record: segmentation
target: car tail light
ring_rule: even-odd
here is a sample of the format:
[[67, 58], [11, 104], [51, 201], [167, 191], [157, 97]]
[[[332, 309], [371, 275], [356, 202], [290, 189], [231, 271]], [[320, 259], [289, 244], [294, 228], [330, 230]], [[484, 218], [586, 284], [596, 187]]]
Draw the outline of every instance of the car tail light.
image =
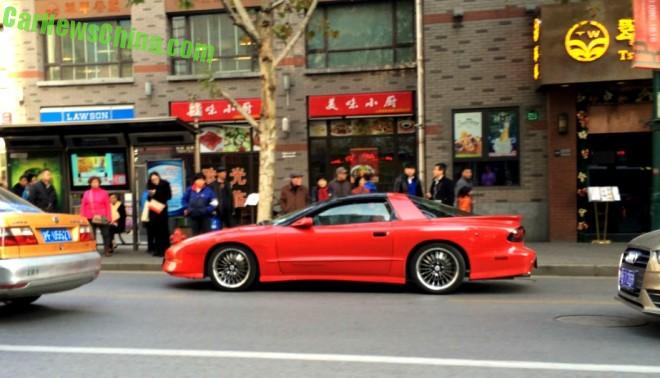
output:
[[79, 236], [79, 241], [92, 241], [93, 237], [92, 236], [92, 230], [91, 226], [82, 226], [80, 227]]
[[11, 228], [0, 228], [0, 238], [4, 247], [26, 245], [34, 245], [39, 244], [31, 228], [27, 227], [13, 227]]
[[522, 242], [524, 238], [525, 234], [525, 230], [524, 227], [520, 226], [514, 231], [509, 234], [507, 239], [512, 242]]

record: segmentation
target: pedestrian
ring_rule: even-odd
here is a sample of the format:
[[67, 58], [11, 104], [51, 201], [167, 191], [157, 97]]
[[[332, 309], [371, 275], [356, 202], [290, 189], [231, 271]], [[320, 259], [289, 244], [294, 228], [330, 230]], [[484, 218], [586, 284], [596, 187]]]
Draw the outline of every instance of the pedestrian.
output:
[[[124, 204], [120, 200], [119, 194], [114, 193], [110, 195], [111, 216], [110, 233], [111, 246], [113, 253], [116, 248], [114, 241], [115, 236], [125, 232], [126, 228], [126, 221], [127, 215], [126, 210]], [[121, 241], [121, 235], [120, 238]]]
[[[141, 221], [142, 225], [146, 228], [147, 238], [147, 254], [153, 255], [156, 249], [155, 244], [155, 236], [152, 232], [149, 226], [149, 215], [148, 204], [149, 190], [145, 189], [141, 196], [140, 201], [142, 211], [141, 216]], [[146, 183], [148, 184], [149, 179]], [[145, 210], [146, 212], [146, 218], [145, 215]]]
[[472, 214], [473, 208], [473, 200], [471, 195], [472, 187], [470, 186], [463, 186], [459, 191], [457, 197], [457, 205], [458, 209]]
[[468, 168], [464, 168], [461, 172], [461, 176], [457, 182], [456, 181], [455, 190], [456, 197], [458, 197], [458, 193], [462, 188], [468, 186], [471, 190], [473, 186], [472, 179], [473, 176], [472, 169]]
[[404, 172], [399, 176], [395, 179], [393, 187], [393, 192], [406, 194], [412, 196], [423, 197], [423, 186], [420, 180], [416, 175], [416, 167], [411, 163], [406, 163], [404, 166]]
[[101, 179], [96, 176], [92, 176], [88, 181], [90, 188], [84, 192], [81, 202], [80, 214], [88, 220], [92, 227], [92, 233], [95, 239], [98, 229], [102, 235], [103, 247], [103, 255], [107, 257], [112, 256], [112, 250], [110, 232], [110, 226], [112, 214], [108, 192], [101, 188]]
[[206, 177], [201, 173], [194, 175], [193, 184], [186, 191], [183, 196], [184, 215], [190, 219], [192, 236], [195, 236], [211, 231], [211, 221], [214, 214], [219, 203], [214, 192], [210, 187], [206, 185]]
[[37, 207], [46, 212], [55, 212], [57, 205], [57, 197], [56, 192], [52, 184], [52, 173], [48, 168], [41, 170], [39, 177], [39, 181], [32, 185], [29, 190], [29, 202], [30, 202]]
[[216, 182], [217, 176], [217, 172], [214, 166], [212, 165], [206, 165], [202, 167], [202, 174], [204, 175], [206, 182], [207, 185], [209, 186]]
[[219, 203], [216, 213], [220, 218], [222, 228], [229, 228], [233, 226], [233, 215], [234, 209], [232, 187], [231, 182], [227, 180], [227, 169], [223, 166], [221, 166], [216, 169], [217, 174], [216, 181], [210, 185], [213, 190]]
[[489, 165], [485, 165], [484, 171], [481, 176], [481, 185], [484, 186], [494, 186], [497, 180], [497, 178], [496, 174]]
[[373, 175], [368, 173], [364, 173], [363, 177], [365, 181], [364, 187], [367, 188], [370, 193], [374, 193], [377, 192], [377, 188], [374, 182], [373, 181]]
[[20, 197], [23, 197], [23, 195], [29, 183], [27, 175], [22, 175], [19, 179], [19, 181], [12, 187], [11, 192]]
[[170, 246], [169, 238], [170, 234], [168, 210], [167, 203], [172, 197], [171, 187], [169, 182], [161, 178], [158, 172], [152, 172], [149, 176], [147, 184], [148, 197], [147, 198], [147, 206], [149, 206], [149, 219], [147, 224], [148, 230], [148, 236], [152, 238], [153, 255], [161, 257], [164, 256], [165, 252]]
[[336, 175], [334, 180], [331, 181], [329, 185], [329, 190], [332, 194], [333, 198], [338, 198], [345, 197], [351, 194], [352, 187], [351, 183], [348, 179], [348, 172], [346, 168], [342, 167], [338, 167], [335, 172]]
[[355, 194], [363, 194], [370, 193], [370, 190], [366, 187], [367, 179], [364, 175], [356, 178], [356, 182], [355, 186], [350, 193]]
[[37, 177], [38, 176], [31, 172], [26, 174], [27, 182], [27, 184], [23, 192], [22, 197], [24, 200], [29, 201], [30, 190], [33, 185], [37, 182], [38, 182]]
[[328, 187], [328, 182], [325, 178], [321, 176], [316, 180], [316, 186], [312, 188], [311, 195], [311, 200], [313, 203], [322, 202], [326, 201], [332, 198], [332, 193], [329, 186]]
[[304, 208], [309, 205], [309, 196], [308, 189], [302, 185], [302, 179], [303, 175], [298, 173], [292, 173], [290, 176], [290, 182], [281, 189], [280, 198], [280, 204], [282, 211], [284, 214], [296, 211]]
[[454, 184], [452, 180], [446, 176], [447, 165], [443, 163], [437, 163], [433, 169], [433, 179], [429, 191], [426, 195], [427, 198], [433, 200], [438, 201], [443, 204], [450, 206], [454, 206]]

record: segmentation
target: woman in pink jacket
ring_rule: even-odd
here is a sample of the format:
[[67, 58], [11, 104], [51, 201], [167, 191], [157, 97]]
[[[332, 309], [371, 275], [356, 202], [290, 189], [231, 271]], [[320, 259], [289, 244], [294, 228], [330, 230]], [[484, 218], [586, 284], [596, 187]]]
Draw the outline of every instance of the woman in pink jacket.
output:
[[96, 230], [100, 229], [103, 241], [104, 253], [105, 256], [111, 256], [112, 252], [110, 232], [110, 225], [112, 217], [111, 211], [111, 207], [108, 193], [100, 187], [101, 181], [99, 177], [91, 177], [89, 180], [90, 189], [84, 192], [81, 203], [81, 215], [88, 219], [93, 229], [93, 235], [96, 235]]

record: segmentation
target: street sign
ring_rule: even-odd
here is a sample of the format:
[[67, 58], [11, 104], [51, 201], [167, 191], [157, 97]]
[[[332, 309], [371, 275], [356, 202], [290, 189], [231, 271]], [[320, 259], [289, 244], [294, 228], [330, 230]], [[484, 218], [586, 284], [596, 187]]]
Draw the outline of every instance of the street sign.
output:
[[536, 121], [539, 119], [539, 115], [538, 111], [534, 110], [531, 110], [527, 112], [527, 120], [530, 121]]

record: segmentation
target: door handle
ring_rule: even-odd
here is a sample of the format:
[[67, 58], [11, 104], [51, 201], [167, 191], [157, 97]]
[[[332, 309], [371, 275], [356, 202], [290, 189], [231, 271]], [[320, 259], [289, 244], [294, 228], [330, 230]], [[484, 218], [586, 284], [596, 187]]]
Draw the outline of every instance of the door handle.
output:
[[376, 237], [386, 237], [389, 233], [385, 231], [375, 231], [374, 233], [373, 231], [373, 236]]

